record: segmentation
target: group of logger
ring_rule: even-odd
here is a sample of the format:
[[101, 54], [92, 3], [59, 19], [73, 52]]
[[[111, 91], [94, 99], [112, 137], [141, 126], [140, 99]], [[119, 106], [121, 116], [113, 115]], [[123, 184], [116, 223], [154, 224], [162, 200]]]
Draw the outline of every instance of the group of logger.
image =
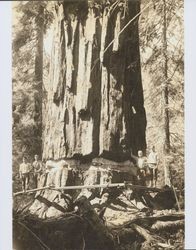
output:
[[[147, 185], [151, 187], [156, 187], [157, 182], [158, 170], [158, 155], [156, 151], [154, 146], [152, 146], [152, 147], [148, 156], [148, 157], [144, 156], [142, 151], [140, 150], [138, 151], [138, 155], [136, 156], [131, 153], [131, 157], [135, 160], [135, 164], [137, 168], [137, 177], [138, 181], [144, 185]], [[42, 174], [48, 170], [44, 167], [44, 163], [40, 160], [38, 155], [36, 155], [35, 154], [33, 163], [31, 164], [27, 161], [27, 157], [25, 156], [23, 157], [22, 162], [19, 167], [19, 174], [22, 185], [22, 190], [25, 192], [29, 187], [30, 178], [32, 178], [35, 186], [36, 188], [37, 186], [40, 178]]]
[[30, 177], [32, 176], [33, 181], [35, 185], [36, 188], [38, 184], [38, 182], [43, 171], [43, 165], [41, 161], [39, 160], [39, 156], [35, 154], [33, 163], [31, 165], [28, 161], [27, 163], [27, 157], [25, 156], [23, 156], [22, 162], [19, 167], [19, 176], [22, 183], [22, 190], [25, 191], [30, 188], [29, 187]]

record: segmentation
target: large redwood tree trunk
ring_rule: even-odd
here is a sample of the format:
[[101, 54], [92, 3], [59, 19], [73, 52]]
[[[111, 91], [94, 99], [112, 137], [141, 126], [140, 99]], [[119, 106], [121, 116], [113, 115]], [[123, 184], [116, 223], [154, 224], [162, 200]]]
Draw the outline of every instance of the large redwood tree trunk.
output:
[[[126, 7], [123, 3], [116, 5], [115, 1], [110, 0], [110, 3], [102, 1], [98, 5], [93, 1], [65, 1], [56, 5], [56, 11], [54, 37], [50, 71], [50, 77], [46, 119], [46, 125], [44, 133], [43, 154], [43, 158], [46, 159], [51, 157], [57, 159], [63, 157], [89, 157], [89, 159], [100, 156], [117, 161], [125, 160], [128, 156], [128, 151], [131, 149], [135, 152], [139, 149], [145, 150], [146, 146], [145, 138], [146, 118], [143, 100], [143, 92], [141, 80], [139, 48], [138, 29], [138, 19], [132, 22], [119, 37], [118, 34], [123, 27], [140, 11], [140, 6], [138, 1], [127, 1]], [[106, 51], [107, 47], [114, 38], [116, 39]]]

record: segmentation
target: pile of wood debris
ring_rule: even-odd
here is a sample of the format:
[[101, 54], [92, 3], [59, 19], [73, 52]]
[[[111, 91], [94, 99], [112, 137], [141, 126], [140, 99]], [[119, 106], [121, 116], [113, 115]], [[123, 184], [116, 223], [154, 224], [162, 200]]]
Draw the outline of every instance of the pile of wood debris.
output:
[[[168, 187], [154, 189], [135, 185], [128, 185], [113, 187], [107, 187], [103, 188], [103, 184], [93, 189], [92, 185], [96, 185], [98, 176], [97, 170], [91, 167], [83, 173], [85, 177], [83, 183], [77, 183], [82, 184], [86, 187], [79, 190], [66, 190], [68, 181], [71, 175], [68, 169], [62, 171], [60, 176], [53, 169], [52, 176], [44, 175], [40, 182], [40, 190], [35, 193], [25, 193], [29, 200], [28, 204], [24, 202], [24, 206], [19, 206], [17, 210], [14, 210], [13, 223], [13, 228], [14, 248], [18, 250], [36, 250], [40, 249], [63, 250], [67, 249], [74, 250], [114, 250], [165, 249], [183, 249], [184, 233], [184, 213], [177, 209], [175, 196], [173, 190]], [[64, 184], [53, 189], [43, 189], [47, 186], [55, 179], [55, 175], [57, 180], [64, 178]], [[20, 200], [22, 196], [15, 196], [14, 201]], [[75, 183], [68, 182], [73, 185], [77, 185]]]

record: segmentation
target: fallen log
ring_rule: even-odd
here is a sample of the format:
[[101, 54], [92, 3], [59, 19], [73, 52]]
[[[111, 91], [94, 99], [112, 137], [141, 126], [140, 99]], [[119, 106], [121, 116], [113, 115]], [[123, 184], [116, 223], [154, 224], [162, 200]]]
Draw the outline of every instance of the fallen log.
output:
[[86, 249], [90, 249], [97, 250], [101, 249], [106, 250], [111, 250], [115, 249], [114, 241], [111, 233], [103, 223], [92, 207], [90, 203], [86, 197], [84, 196], [81, 197], [75, 201], [75, 206], [79, 207], [78, 208], [78, 213], [87, 223], [87, 229], [85, 235], [88, 235], [88, 241], [86, 241]]
[[[166, 189], [153, 188], [149, 188], [145, 186], [138, 185], [134, 185], [130, 182], [125, 182], [109, 183], [102, 182], [101, 180], [109, 176], [109, 172], [100, 171], [100, 172], [91, 167], [89, 171], [83, 174], [82, 182], [70, 182], [68, 176], [60, 172], [55, 174], [46, 175], [42, 186], [36, 189], [18, 193], [23, 194], [36, 192], [35, 200], [34, 204], [30, 207], [29, 212], [37, 215], [41, 218], [33, 217], [35, 218], [26, 217], [26, 221], [21, 223], [29, 227], [32, 232], [38, 234], [37, 237], [51, 249], [56, 249], [60, 250], [69, 249], [80, 249], [91, 250], [111, 250], [116, 249], [116, 245], [127, 244], [133, 244], [135, 239], [140, 236], [148, 245], [157, 244], [167, 245], [163, 239], [154, 237], [154, 232], [149, 228], [158, 221], [181, 220], [183, 216], [174, 214], [145, 217], [146, 218], [137, 218], [124, 225], [116, 230], [117, 234], [113, 234], [114, 228], [108, 229], [104, 224], [104, 214], [108, 206], [116, 202], [119, 196], [124, 189], [134, 190], [134, 193], [140, 193], [145, 200], [153, 198], [144, 196], [145, 193], [150, 196], [149, 192], [154, 192], [160, 194], [164, 193]], [[135, 224], [137, 228], [140, 227], [147, 231], [152, 237], [150, 241], [146, 241], [144, 237], [136, 229], [131, 226]], [[98, 209], [99, 214], [97, 214], [89, 202], [91, 197], [83, 197], [83, 191], [87, 191], [94, 199], [96, 203], [91, 202], [93, 206]], [[78, 188], [81, 197], [74, 201], [76, 195], [68, 197], [68, 190], [77, 190]], [[107, 191], [108, 198], [102, 201], [99, 197]], [[76, 213], [72, 214], [66, 213], [75, 207]], [[119, 206], [110, 206], [116, 209]], [[35, 247], [29, 250], [40, 249]], [[97, 192], [99, 199], [95, 198]], [[163, 196], [158, 196], [159, 200]], [[22, 226], [20, 223], [20, 231]], [[15, 193], [16, 197], [19, 194]], [[14, 230], [16, 235], [17, 230]], [[139, 242], [143, 241], [140, 238]]]
[[148, 230], [136, 224], [132, 224], [132, 228], [141, 236], [143, 237], [145, 241], [144, 242], [142, 245], [142, 249], [146, 250], [148, 249], [152, 249], [152, 247], [161, 246], [162, 248], [169, 249], [174, 247], [166, 243], [165, 239], [155, 234], [154, 234]]
[[[184, 228], [184, 213], [179, 213], [175, 214], [160, 215], [147, 217], [137, 218], [133, 219], [127, 223], [124, 224], [119, 227], [112, 227], [114, 233], [115, 239], [120, 244], [129, 244], [127, 243], [133, 244], [135, 240], [141, 243], [141, 249], [147, 250], [156, 249], [173, 249], [175, 246], [168, 244], [167, 240], [163, 237], [159, 236], [162, 231], [167, 232], [169, 228], [172, 234], [173, 233], [180, 229]], [[126, 239], [129, 237], [130, 242]], [[139, 239], [137, 235], [141, 237]], [[156, 234], [159, 233], [159, 235]]]
[[74, 214], [68, 213], [58, 218], [53, 218], [45, 220], [39, 218], [35, 216], [29, 214], [24, 216], [20, 215], [18, 218], [15, 214], [13, 224], [13, 238], [14, 246], [20, 246], [15, 249], [21, 249], [36, 250], [41, 249], [39, 245], [48, 246], [42, 249], [56, 249], [62, 250], [66, 249], [81, 250], [83, 249], [83, 233], [85, 230], [85, 224], [83, 220], [78, 216]]
[[141, 225], [146, 227], [150, 227], [155, 223], [158, 221], [167, 221], [180, 221], [178, 220], [184, 221], [184, 213], [176, 213], [172, 214], [160, 215], [152, 216], [148, 216], [135, 218], [126, 223], [121, 226], [121, 228], [128, 228], [133, 224]]
[[152, 225], [151, 229], [154, 231], [161, 231], [169, 229], [184, 229], [184, 220], [177, 220], [175, 221], [157, 221]]
[[[37, 245], [47, 246], [47, 249], [56, 249], [60, 250], [69, 249], [75, 250], [84, 249], [85, 244], [85, 250], [97, 250], [101, 249], [106, 250], [111, 250], [115, 249], [114, 242], [112, 235], [92, 207], [90, 203], [86, 197], [80, 197], [74, 204], [76, 209], [74, 213], [66, 213], [61, 216], [45, 219], [38, 218], [37, 216], [30, 214], [20, 214], [14, 213], [14, 234], [13, 236], [15, 244], [21, 246], [20, 250], [21, 249], [26, 249], [33, 250], [38, 249]], [[28, 247], [27, 242], [31, 238], [29, 237], [33, 237], [35, 242], [37, 237], [38, 243], [34, 242], [32, 246]], [[25, 235], [24, 239], [22, 235]]]
[[154, 235], [148, 230], [136, 224], [132, 224], [131, 227], [136, 231], [147, 241], [151, 243], [155, 242], [160, 241], [164, 242], [163, 238], [159, 237], [161, 236]]

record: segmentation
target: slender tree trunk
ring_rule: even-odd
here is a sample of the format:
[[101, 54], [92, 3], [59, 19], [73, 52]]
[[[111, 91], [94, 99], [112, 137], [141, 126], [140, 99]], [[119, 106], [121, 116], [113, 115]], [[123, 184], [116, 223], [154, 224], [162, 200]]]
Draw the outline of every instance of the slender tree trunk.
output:
[[169, 166], [168, 162], [166, 158], [170, 151], [170, 138], [169, 119], [169, 108], [168, 106], [169, 102], [168, 97], [169, 93], [168, 86], [168, 64], [167, 45], [167, 11], [166, 0], [163, 0], [163, 64], [163, 87], [162, 91], [163, 109], [163, 137], [164, 135], [163, 144], [164, 163], [165, 181], [165, 185], [171, 185], [170, 180], [170, 173]]
[[36, 18], [35, 17], [35, 22], [37, 34], [36, 33], [37, 38], [36, 39], [37, 43], [36, 47], [35, 64], [35, 91], [36, 89], [35, 98], [35, 115], [34, 117], [36, 125], [35, 133], [35, 137], [39, 140], [39, 144], [40, 146], [37, 150], [40, 155], [41, 155], [42, 151], [42, 103], [43, 83], [43, 46], [44, 26], [44, 8], [40, 3], [38, 14]]
[[169, 121], [169, 112], [168, 103], [169, 105], [168, 96], [169, 92], [168, 91], [168, 64], [167, 45], [167, 11], [166, 0], [163, 0], [163, 9], [164, 7], [163, 13], [164, 17], [163, 28], [163, 48], [164, 66], [164, 77], [163, 96], [163, 108], [164, 126], [164, 151], [165, 153], [169, 153], [170, 149], [170, 140]]

